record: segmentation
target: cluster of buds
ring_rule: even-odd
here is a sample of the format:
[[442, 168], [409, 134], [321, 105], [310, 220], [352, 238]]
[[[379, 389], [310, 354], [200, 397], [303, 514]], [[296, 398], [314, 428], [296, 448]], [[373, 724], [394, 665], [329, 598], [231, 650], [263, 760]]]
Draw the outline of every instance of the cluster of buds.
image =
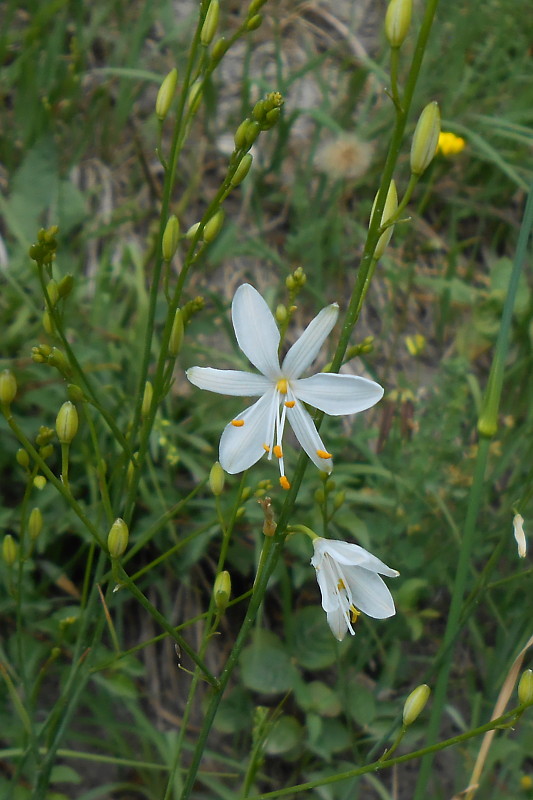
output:
[[59, 230], [58, 226], [54, 225], [47, 229], [40, 229], [37, 238], [37, 242], [31, 245], [29, 249], [29, 254], [30, 258], [40, 265], [51, 266], [56, 256], [57, 246], [57, 241], [56, 237]]
[[291, 295], [296, 295], [303, 287], [306, 283], [307, 277], [302, 267], [299, 267], [293, 271], [293, 273], [286, 278], [285, 283], [288, 290]]
[[[46, 364], [53, 367], [57, 368], [61, 375], [67, 379], [71, 376], [71, 368], [63, 352], [59, 349], [46, 344], [41, 344], [32, 347], [31, 356], [32, 360], [36, 363]], [[44, 313], [49, 317], [48, 312]]]
[[197, 296], [191, 300], [186, 303], [183, 307], [181, 312], [182, 316], [183, 325], [185, 326], [194, 315], [203, 309], [205, 305], [205, 299], [201, 296]]
[[279, 119], [284, 100], [280, 92], [271, 92], [256, 103], [253, 109], [251, 118], [247, 118], [239, 125], [234, 138], [236, 150], [243, 150], [248, 151], [252, 146], [261, 131], [269, 130], [276, 124]]

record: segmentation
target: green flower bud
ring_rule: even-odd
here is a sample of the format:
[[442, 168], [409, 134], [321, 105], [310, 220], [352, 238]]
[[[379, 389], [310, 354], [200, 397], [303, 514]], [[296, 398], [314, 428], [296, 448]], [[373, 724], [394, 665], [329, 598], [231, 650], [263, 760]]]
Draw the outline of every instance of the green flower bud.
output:
[[71, 293], [74, 283], [74, 279], [72, 274], [68, 273], [59, 281], [58, 285], [58, 289], [59, 297], [65, 298]]
[[319, 488], [314, 492], [314, 499], [316, 503], [320, 505], [324, 503], [325, 499], [325, 493], [323, 489]]
[[333, 506], [335, 510], [338, 510], [345, 503], [346, 495], [345, 491], [341, 489], [335, 496], [333, 502]]
[[53, 308], [59, 300], [59, 293], [58, 286], [57, 282], [52, 278], [48, 283], [46, 289], [49, 301]]
[[42, 491], [45, 487], [47, 483], [47, 482], [46, 478], [42, 475], [38, 475], [34, 477], [33, 483], [34, 487], [40, 491]]
[[127, 480], [128, 486], [130, 486], [134, 475], [135, 466], [137, 463], [138, 451], [132, 455], [132, 460], [129, 461], [127, 471]]
[[55, 430], [46, 426], [40, 426], [39, 431], [36, 438], [36, 443], [39, 447], [47, 444], [55, 438]]
[[120, 558], [126, 550], [128, 545], [129, 535], [128, 527], [124, 520], [120, 518], [117, 518], [111, 527], [108, 536], [107, 542], [109, 553], [112, 558]]
[[263, 21], [263, 17], [258, 14], [252, 17], [248, 20], [246, 24], [246, 30], [251, 31], [258, 29], [261, 25]]
[[190, 88], [189, 92], [188, 101], [188, 107], [192, 115], [195, 113], [201, 101], [202, 95], [202, 79], [197, 79]]
[[230, 181], [231, 186], [236, 187], [244, 180], [248, 173], [252, 165], [253, 157], [250, 153], [246, 153], [242, 158], [237, 167], [233, 176]]
[[438, 104], [435, 101], [427, 105], [423, 110], [417, 123], [413, 137], [411, 149], [410, 160], [411, 172], [415, 175], [421, 175], [431, 162], [436, 152], [440, 131], [440, 113]]
[[56, 367], [64, 377], [69, 377], [71, 374], [71, 368], [63, 352], [54, 346], [47, 358], [47, 363], [52, 366]]
[[207, 244], [214, 240], [221, 230], [224, 220], [224, 212], [220, 207], [204, 226], [203, 235], [204, 240]]
[[250, 119], [246, 119], [242, 122], [241, 122], [236, 131], [234, 136], [234, 140], [236, 149], [241, 149], [246, 147], [246, 136]]
[[70, 444], [77, 433], [78, 427], [78, 414], [76, 408], [72, 402], [68, 401], [61, 406], [56, 419], [56, 431], [60, 444]]
[[151, 407], [153, 395], [153, 387], [150, 381], [146, 381], [145, 386], [142, 403], [141, 414], [145, 419], [148, 415]]
[[2, 405], [9, 406], [15, 398], [17, 391], [17, 384], [16, 379], [11, 370], [5, 368], [0, 374], [0, 402]]
[[179, 307], [175, 313], [174, 319], [170, 336], [168, 348], [168, 352], [170, 356], [175, 358], [180, 353], [184, 335], [184, 324], [182, 311]]
[[224, 56], [228, 49], [229, 45], [226, 39], [222, 35], [213, 46], [211, 52], [211, 57], [213, 61], [218, 61]]
[[85, 396], [83, 392], [79, 386], [71, 383], [67, 387], [67, 393], [70, 400], [75, 403], [80, 403], [85, 401]]
[[166, 76], [162, 82], [158, 91], [155, 108], [158, 119], [162, 122], [164, 121], [169, 111], [175, 92], [177, 83], [178, 75], [176, 68], [173, 68]]
[[41, 457], [45, 460], [49, 458], [53, 455], [54, 449], [54, 448], [52, 444], [48, 444], [39, 448], [39, 453]]
[[18, 546], [14, 539], [12, 535], [8, 534], [3, 538], [2, 549], [2, 554], [4, 562], [6, 563], [8, 567], [12, 567], [17, 559], [18, 551]]
[[255, 15], [266, 2], [268, 0], [252, 0], [248, 8], [248, 17], [251, 17]]
[[30, 461], [29, 455], [26, 450], [21, 448], [17, 450], [16, 459], [19, 465], [24, 469], [28, 469]]
[[189, 240], [192, 240], [195, 236], [200, 226], [200, 222], [197, 222], [190, 226], [190, 227], [185, 234], [185, 238]]
[[275, 314], [275, 318], [277, 322], [281, 324], [285, 322], [288, 316], [288, 312], [287, 307], [283, 304], [278, 304], [276, 308]]
[[202, 27], [200, 35], [200, 40], [202, 45], [207, 46], [211, 43], [217, 31], [219, 19], [219, 0], [211, 0]]
[[529, 705], [533, 704], [533, 672], [530, 668], [523, 672], [518, 685], [518, 696], [520, 704]]
[[171, 215], [166, 224], [162, 240], [162, 251], [163, 259], [167, 262], [171, 261], [176, 252], [180, 236], [180, 225], [176, 215]]
[[54, 335], [55, 329], [53, 319], [49, 312], [46, 309], [43, 314], [42, 321], [43, 327], [46, 333], [50, 335]]
[[430, 690], [429, 686], [425, 684], [421, 684], [411, 692], [405, 702], [403, 710], [403, 724], [407, 726], [411, 725], [417, 718], [425, 707], [430, 694]]
[[218, 461], [213, 464], [213, 465], [210, 471], [209, 480], [209, 485], [213, 495], [220, 496], [223, 492], [225, 480], [225, 472]]
[[[392, 180], [389, 187], [381, 219], [380, 226], [384, 224], [393, 217], [398, 207], [398, 199], [395, 181]], [[394, 226], [390, 225], [384, 232], [379, 239], [374, 254], [374, 258], [379, 259], [385, 250], [392, 236]], [[377, 198], [377, 194], [372, 208], [371, 219], [374, 213]]]
[[42, 514], [39, 508], [35, 507], [31, 511], [28, 522], [28, 531], [31, 539], [36, 540], [41, 532], [43, 524], [43, 519]]
[[217, 575], [215, 580], [213, 592], [214, 596], [215, 605], [218, 611], [223, 612], [227, 607], [231, 594], [231, 578], [228, 571], [224, 570]]
[[245, 145], [249, 150], [261, 132], [261, 128], [258, 122], [253, 120], [249, 120], [246, 130], [245, 137]]
[[411, 21], [412, 11], [412, 0], [391, 0], [386, 13], [385, 22], [385, 32], [390, 45], [393, 48], [400, 47], [408, 33]]

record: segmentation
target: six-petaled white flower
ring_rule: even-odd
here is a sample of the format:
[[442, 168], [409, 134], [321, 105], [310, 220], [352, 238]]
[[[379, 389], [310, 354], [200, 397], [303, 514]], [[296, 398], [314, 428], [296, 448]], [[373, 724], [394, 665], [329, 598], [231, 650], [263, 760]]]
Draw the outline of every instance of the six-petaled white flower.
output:
[[348, 630], [354, 635], [353, 625], [361, 612], [378, 619], [386, 618], [395, 615], [395, 606], [390, 592], [379, 574], [395, 578], [400, 574], [360, 546], [342, 541], [332, 540], [316, 537], [313, 541], [314, 553], [311, 563], [315, 568], [322, 599], [322, 607], [326, 611], [328, 623], [334, 635], [339, 641], [343, 640]]
[[232, 474], [243, 471], [255, 463], [266, 452], [271, 459], [273, 455], [279, 460], [281, 487], [290, 487], [284, 471], [282, 440], [285, 421], [289, 422], [300, 444], [317, 467], [329, 473], [333, 468], [332, 460], [303, 402], [332, 415], [352, 414], [370, 408], [382, 398], [383, 390], [379, 384], [365, 378], [345, 374], [319, 373], [307, 378], [300, 377], [315, 359], [321, 347], [335, 324], [338, 314], [337, 303], [326, 307], [316, 316], [289, 350], [280, 366], [278, 353], [280, 333], [266, 302], [250, 284], [243, 284], [236, 290], [232, 305], [232, 320], [239, 348], [262, 374], [195, 366], [187, 370], [187, 378], [197, 387], [219, 393], [237, 396], [260, 396], [258, 400], [229, 423], [221, 436], [219, 459], [223, 469]]

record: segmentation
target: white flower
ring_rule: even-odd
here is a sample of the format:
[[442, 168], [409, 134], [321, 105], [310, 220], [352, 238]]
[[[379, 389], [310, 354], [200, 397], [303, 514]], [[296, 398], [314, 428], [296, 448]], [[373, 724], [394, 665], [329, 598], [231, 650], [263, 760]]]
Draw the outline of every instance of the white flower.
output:
[[314, 555], [310, 563], [315, 567], [322, 598], [322, 607], [326, 611], [328, 623], [335, 637], [341, 642], [348, 631], [354, 636], [353, 624], [361, 612], [378, 619], [386, 618], [395, 615], [395, 606], [390, 592], [379, 574], [396, 577], [400, 574], [360, 546], [342, 541], [332, 540], [317, 537], [313, 539]]
[[243, 284], [236, 290], [232, 305], [232, 320], [238, 344], [250, 361], [262, 374], [193, 366], [186, 373], [189, 380], [200, 388], [223, 394], [239, 396], [260, 396], [258, 400], [229, 423], [223, 433], [220, 444], [219, 460], [224, 470], [232, 474], [243, 471], [258, 461], [266, 451], [270, 460], [273, 454], [279, 461], [281, 486], [288, 489], [290, 485], [284, 473], [282, 440], [285, 421], [289, 422], [300, 444], [317, 467], [329, 473], [333, 468], [332, 457], [325, 447], [303, 402], [332, 415], [352, 414], [370, 408], [381, 399], [384, 390], [377, 383], [361, 377], [328, 373], [319, 373], [307, 378], [300, 377], [314, 360], [339, 315], [337, 303], [326, 307], [314, 318], [300, 337], [289, 349], [280, 367], [278, 352], [280, 333], [266, 302], [250, 284]]

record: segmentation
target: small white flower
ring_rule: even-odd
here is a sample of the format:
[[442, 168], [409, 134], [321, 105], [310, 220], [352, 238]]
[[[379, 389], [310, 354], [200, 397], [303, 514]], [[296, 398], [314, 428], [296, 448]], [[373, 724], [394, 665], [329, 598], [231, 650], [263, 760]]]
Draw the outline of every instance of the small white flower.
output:
[[523, 530], [524, 519], [520, 514], [516, 514], [513, 519], [513, 523], [514, 535], [518, 548], [518, 555], [522, 558], [526, 556], [527, 551], [527, 547], [524, 529]]
[[396, 577], [400, 574], [360, 546], [342, 541], [332, 540], [317, 537], [313, 539], [314, 555], [310, 562], [315, 568], [322, 599], [322, 607], [326, 611], [328, 623], [334, 635], [339, 641], [343, 640], [348, 630], [354, 635], [353, 625], [361, 612], [378, 619], [386, 618], [395, 615], [395, 606], [390, 592], [379, 574]]
[[285, 476], [282, 443], [285, 421], [289, 422], [300, 444], [317, 467], [329, 473], [333, 469], [332, 457], [325, 447], [310, 416], [303, 406], [304, 402], [331, 415], [353, 414], [371, 407], [381, 399], [384, 390], [377, 383], [361, 377], [328, 373], [319, 373], [307, 378], [300, 377], [314, 360], [339, 315], [337, 303], [326, 307], [314, 318], [300, 337], [289, 349], [280, 367], [278, 352], [280, 333], [266, 302], [250, 284], [243, 284], [236, 290], [232, 305], [232, 320], [239, 347], [261, 374], [232, 370], [223, 370], [195, 366], [187, 370], [187, 378], [197, 387], [219, 393], [238, 396], [260, 396], [258, 400], [229, 423], [223, 433], [220, 444], [219, 460], [224, 470], [232, 474], [243, 471], [258, 461], [265, 452], [279, 460], [280, 483], [284, 489], [291, 486]]

